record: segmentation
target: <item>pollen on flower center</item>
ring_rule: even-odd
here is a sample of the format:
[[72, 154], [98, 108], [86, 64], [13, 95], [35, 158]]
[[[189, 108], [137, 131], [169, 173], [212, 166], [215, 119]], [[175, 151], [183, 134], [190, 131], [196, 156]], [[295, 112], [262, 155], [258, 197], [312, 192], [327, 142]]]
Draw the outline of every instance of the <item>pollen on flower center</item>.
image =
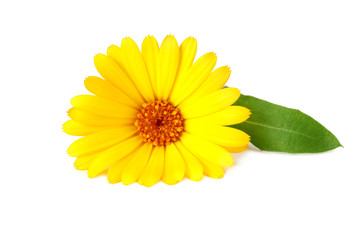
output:
[[137, 115], [135, 123], [138, 129], [138, 133], [142, 136], [145, 142], [151, 143], [156, 146], [167, 145], [173, 142], [176, 142], [180, 137], [184, 129], [184, 120], [179, 110], [172, 105], [169, 101], [165, 100], [157, 100], [149, 103], [143, 103], [141, 111]]

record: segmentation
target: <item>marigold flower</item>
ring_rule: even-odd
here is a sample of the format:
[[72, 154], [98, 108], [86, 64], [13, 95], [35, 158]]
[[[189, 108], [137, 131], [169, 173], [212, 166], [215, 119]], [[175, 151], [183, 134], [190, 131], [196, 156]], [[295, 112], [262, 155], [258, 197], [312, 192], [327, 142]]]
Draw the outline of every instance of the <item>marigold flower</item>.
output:
[[235, 88], [223, 88], [230, 76], [231, 70], [226, 66], [214, 70], [217, 58], [214, 53], [206, 53], [194, 62], [198, 42], [192, 37], [186, 38], [179, 47], [174, 36], [168, 35], [159, 47], [156, 39], [151, 36], [145, 37], [140, 51], [135, 42], [130, 38], [123, 38], [120, 47], [113, 45], [107, 49], [107, 55], [99, 54], [95, 56], [95, 66], [103, 78], [92, 76], [85, 79], [85, 86], [93, 95], [79, 95], [70, 100], [73, 107], [68, 112], [70, 119], [62, 127], [67, 134], [83, 137], [72, 143], [68, 150], [69, 155], [77, 158], [74, 164], [78, 170], [88, 170], [88, 177], [94, 177], [106, 171], [110, 183], [122, 182], [127, 185], [135, 182], [147, 186], [151, 186], [160, 180], [167, 184], [176, 184], [185, 177], [195, 181], [201, 180], [204, 175], [214, 178], [221, 178], [224, 173], [223, 168], [233, 165], [233, 158], [229, 152], [240, 152], [246, 150], [250, 138], [245, 132], [227, 126], [244, 122], [251, 114], [247, 108], [239, 106], [230, 106], [240, 97], [240, 91]]

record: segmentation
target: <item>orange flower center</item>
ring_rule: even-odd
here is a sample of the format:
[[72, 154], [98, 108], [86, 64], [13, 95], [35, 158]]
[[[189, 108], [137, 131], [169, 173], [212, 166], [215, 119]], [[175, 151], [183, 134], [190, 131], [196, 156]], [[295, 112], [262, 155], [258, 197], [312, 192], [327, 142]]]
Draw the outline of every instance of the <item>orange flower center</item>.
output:
[[144, 141], [151, 143], [156, 146], [170, 145], [170, 143], [178, 141], [181, 135], [184, 130], [184, 119], [178, 109], [175, 108], [169, 101], [165, 100], [158, 100], [142, 104], [142, 109], [137, 115], [137, 120], [134, 122], [138, 129], [138, 133], [143, 137]]

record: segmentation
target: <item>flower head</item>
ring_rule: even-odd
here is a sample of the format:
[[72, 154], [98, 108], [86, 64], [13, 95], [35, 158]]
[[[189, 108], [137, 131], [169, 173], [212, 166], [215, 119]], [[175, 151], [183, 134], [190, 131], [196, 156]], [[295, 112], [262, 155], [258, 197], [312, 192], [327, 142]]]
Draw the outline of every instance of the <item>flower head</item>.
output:
[[241, 96], [237, 88], [222, 88], [230, 76], [230, 69], [226, 66], [213, 70], [217, 60], [215, 53], [207, 53], [194, 62], [198, 42], [193, 38], [189, 37], [179, 46], [174, 36], [168, 35], [159, 47], [155, 38], [151, 36], [145, 37], [140, 51], [135, 42], [130, 38], [123, 38], [120, 47], [113, 45], [108, 48], [107, 55], [99, 54], [95, 56], [95, 65], [102, 78], [92, 76], [85, 79], [85, 86], [93, 95], [79, 95], [70, 100], [73, 107], [68, 112], [70, 119], [62, 127], [67, 134], [83, 137], [72, 143], [68, 150], [69, 155], [77, 158], [74, 164], [78, 170], [88, 170], [88, 177], [94, 177], [105, 171], [110, 183], [122, 182], [127, 185], [136, 182], [149, 187], [160, 180], [168, 184], [175, 184], [185, 177], [198, 182], [204, 175], [214, 178], [221, 178], [224, 173], [223, 168], [233, 165], [233, 159], [229, 152], [240, 152], [246, 149], [250, 138], [246, 133], [228, 126], [246, 121], [251, 112], [242, 106], [230, 106]]

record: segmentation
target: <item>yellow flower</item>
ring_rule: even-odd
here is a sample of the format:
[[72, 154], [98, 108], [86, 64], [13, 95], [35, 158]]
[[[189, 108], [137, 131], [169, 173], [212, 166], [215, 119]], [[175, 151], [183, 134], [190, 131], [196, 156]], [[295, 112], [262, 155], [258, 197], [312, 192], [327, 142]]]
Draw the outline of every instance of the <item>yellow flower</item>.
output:
[[195, 181], [201, 180], [204, 175], [214, 178], [221, 178], [224, 173], [223, 168], [233, 165], [233, 159], [229, 152], [240, 152], [246, 150], [250, 137], [244, 132], [227, 126], [245, 121], [250, 116], [250, 110], [240, 106], [230, 106], [241, 96], [237, 88], [222, 88], [229, 78], [231, 71], [226, 65], [213, 71], [217, 58], [214, 53], [206, 53], [193, 63], [197, 48], [197, 42], [193, 37], [186, 38], [179, 47], [174, 36], [168, 35], [163, 41], [160, 48], [155, 38], [151, 36], [145, 37], [140, 51], [135, 42], [130, 38], [123, 38], [120, 47], [113, 45], [107, 49], [107, 55], [99, 54], [95, 56], [95, 66], [103, 78], [92, 76], [85, 79], [85, 86], [93, 95], [78, 95], [71, 100], [72, 107], [67, 114], [72, 119], [63, 124], [63, 129], [68, 134], [83, 137], [72, 143], [68, 150], [69, 155], [77, 158], [74, 164], [78, 170], [88, 170], [88, 177], [94, 177], [106, 171], [109, 183], [122, 182], [127, 185], [136, 182], [146, 186], [150, 186], [161, 180], [167, 184], [175, 184], [185, 177]]

